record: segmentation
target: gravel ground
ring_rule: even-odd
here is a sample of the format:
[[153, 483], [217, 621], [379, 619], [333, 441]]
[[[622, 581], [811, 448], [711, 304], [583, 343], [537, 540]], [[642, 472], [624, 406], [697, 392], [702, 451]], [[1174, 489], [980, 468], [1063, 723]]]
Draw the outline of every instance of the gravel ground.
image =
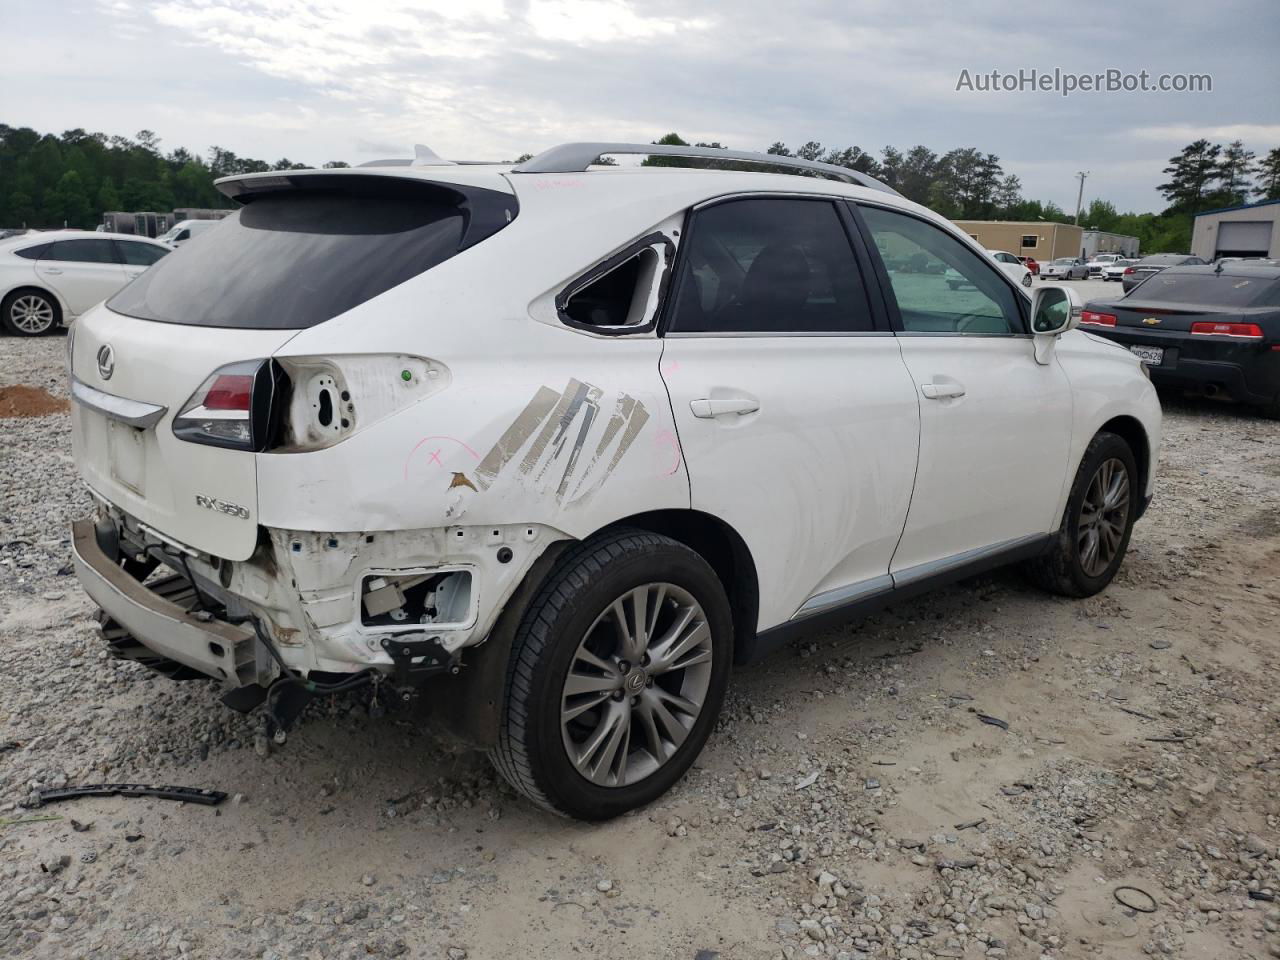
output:
[[[850, 627], [824, 632], [736, 675], [723, 721], [695, 770], [658, 805], [602, 826], [551, 819], [516, 799], [479, 758], [433, 736], [427, 717], [371, 717], [356, 696], [312, 708], [284, 747], [268, 746], [255, 721], [223, 709], [211, 684], [172, 682], [105, 658], [89, 606], [69, 572], [67, 524], [90, 506], [73, 475], [66, 415], [0, 421], [0, 957], [490, 958], [639, 957], [764, 960], [777, 957], [1258, 958], [1280, 955], [1280, 801], [1276, 656], [1280, 584], [1280, 426], [1231, 407], [1169, 400], [1156, 502], [1138, 528], [1119, 580], [1100, 597], [1072, 602], [1035, 593], [1013, 572], [968, 581]], [[105, 780], [171, 783], [220, 788], [233, 796], [218, 809], [143, 799], [86, 799], [34, 810], [25, 807], [34, 788]], [[61, 337], [29, 341], [0, 339], [0, 387], [24, 383], [64, 394]]]

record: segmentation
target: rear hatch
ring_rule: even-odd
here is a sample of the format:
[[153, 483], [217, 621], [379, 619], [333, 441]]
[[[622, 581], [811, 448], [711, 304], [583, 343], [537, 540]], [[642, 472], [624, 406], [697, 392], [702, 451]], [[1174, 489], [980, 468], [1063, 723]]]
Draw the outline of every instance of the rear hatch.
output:
[[[74, 330], [72, 372], [86, 401], [73, 404], [73, 447], [78, 468], [91, 489], [163, 537], [231, 561], [248, 558], [256, 546], [258, 509], [256, 451], [263, 449], [259, 436], [237, 448], [176, 437], [173, 420], [222, 366], [269, 358], [300, 331], [346, 313], [490, 236], [513, 218], [518, 207], [506, 181], [494, 174], [483, 188], [404, 171], [362, 170], [249, 176], [219, 183], [219, 188], [246, 205], [243, 210], [183, 245], [109, 300], [78, 319]], [[109, 409], [121, 401], [164, 409], [153, 423], [140, 424]]]

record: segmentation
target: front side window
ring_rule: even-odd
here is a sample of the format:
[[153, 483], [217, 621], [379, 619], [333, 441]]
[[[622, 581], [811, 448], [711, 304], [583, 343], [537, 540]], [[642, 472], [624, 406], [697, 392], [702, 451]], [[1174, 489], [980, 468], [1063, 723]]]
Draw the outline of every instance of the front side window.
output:
[[886, 269], [905, 331], [927, 333], [1009, 335], [1025, 332], [1014, 292], [994, 265], [939, 228], [913, 216], [868, 206], [861, 211]]
[[166, 248], [150, 244], [131, 241], [116, 241], [124, 262], [126, 265], [148, 266], [156, 262], [169, 252]]
[[41, 260], [105, 264], [118, 264], [114, 250], [113, 242], [108, 239], [73, 239], [54, 242], [42, 256]]
[[683, 249], [669, 331], [680, 333], [841, 333], [874, 329], [867, 296], [853, 249], [833, 203], [824, 199], [769, 198], [738, 199], [698, 210]]

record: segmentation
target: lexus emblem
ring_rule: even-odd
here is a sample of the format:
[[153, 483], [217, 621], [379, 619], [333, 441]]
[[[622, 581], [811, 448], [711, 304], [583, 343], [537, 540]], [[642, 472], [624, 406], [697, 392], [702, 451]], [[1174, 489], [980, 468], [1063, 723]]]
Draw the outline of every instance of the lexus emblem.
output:
[[113, 376], [115, 362], [114, 355], [114, 350], [110, 344], [103, 344], [99, 349], [96, 356], [98, 372], [103, 380], [108, 380]]

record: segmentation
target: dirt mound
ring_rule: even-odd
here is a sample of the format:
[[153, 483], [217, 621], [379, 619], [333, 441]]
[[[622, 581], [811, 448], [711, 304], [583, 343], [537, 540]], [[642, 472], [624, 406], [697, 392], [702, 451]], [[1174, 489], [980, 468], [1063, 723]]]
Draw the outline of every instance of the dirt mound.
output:
[[65, 412], [69, 409], [68, 401], [64, 398], [54, 396], [41, 388], [24, 385], [18, 385], [0, 388], [0, 418], [36, 417]]

